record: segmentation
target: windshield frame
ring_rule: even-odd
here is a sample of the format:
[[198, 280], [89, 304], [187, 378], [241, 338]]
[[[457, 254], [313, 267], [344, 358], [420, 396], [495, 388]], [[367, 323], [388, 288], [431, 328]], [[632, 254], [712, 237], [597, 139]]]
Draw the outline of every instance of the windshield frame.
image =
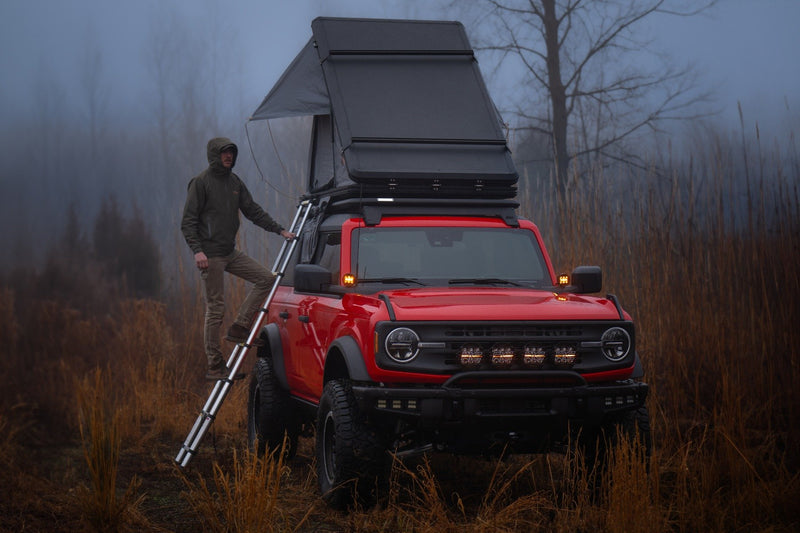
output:
[[[409, 288], [422, 286], [437, 287], [500, 287], [507, 288], [552, 289], [554, 282], [552, 266], [535, 225], [523, 219], [518, 227], [508, 225], [500, 219], [464, 217], [399, 217], [397, 218], [384, 218], [379, 225], [366, 226], [362, 223], [355, 225], [350, 232], [350, 244], [349, 271], [357, 275], [359, 285], [377, 286], [397, 285]], [[445, 230], [465, 230], [470, 238], [475, 238], [479, 232], [515, 232], [514, 240], [521, 234], [530, 239], [531, 247], [529, 251], [536, 263], [531, 272], [532, 276], [520, 275], [503, 276], [503, 274], [511, 274], [514, 269], [503, 272], [498, 270], [496, 264], [489, 265], [493, 271], [463, 269], [459, 272], [431, 275], [410, 269], [390, 270], [365, 275], [359, 266], [360, 245], [363, 237], [385, 231], [389, 232], [406, 230], [439, 228]], [[430, 248], [420, 248], [421, 254], [441, 246], [429, 240]], [[462, 266], [460, 262], [449, 264]], [[523, 264], [530, 264], [529, 260]]]

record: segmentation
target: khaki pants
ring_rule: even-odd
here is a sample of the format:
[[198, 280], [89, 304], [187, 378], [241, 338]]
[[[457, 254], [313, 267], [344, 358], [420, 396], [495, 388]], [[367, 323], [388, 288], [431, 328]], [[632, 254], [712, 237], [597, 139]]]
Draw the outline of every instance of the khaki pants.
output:
[[224, 272], [228, 272], [253, 284], [252, 288], [239, 308], [235, 323], [246, 328], [250, 327], [251, 322], [258, 308], [262, 305], [274, 282], [275, 276], [266, 268], [240, 251], [236, 250], [231, 254], [223, 257], [208, 257], [209, 267], [202, 271], [202, 276], [206, 306], [204, 336], [205, 348], [209, 369], [225, 364], [220, 345], [220, 330], [225, 309], [224, 298]]

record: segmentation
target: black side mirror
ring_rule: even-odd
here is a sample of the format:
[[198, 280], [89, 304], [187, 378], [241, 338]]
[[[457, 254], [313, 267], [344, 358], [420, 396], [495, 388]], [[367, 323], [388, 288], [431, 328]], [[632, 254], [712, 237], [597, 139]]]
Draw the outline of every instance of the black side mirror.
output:
[[595, 293], [602, 291], [602, 272], [600, 266], [578, 266], [573, 271], [571, 275], [571, 291], [578, 294]]
[[294, 270], [294, 287], [296, 292], [325, 292], [329, 290], [332, 278], [332, 272], [324, 267], [313, 264], [297, 264]]

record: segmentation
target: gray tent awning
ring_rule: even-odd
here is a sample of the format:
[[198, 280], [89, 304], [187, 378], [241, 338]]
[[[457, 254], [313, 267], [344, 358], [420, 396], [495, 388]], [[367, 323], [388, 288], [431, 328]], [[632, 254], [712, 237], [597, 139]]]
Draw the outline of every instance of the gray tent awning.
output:
[[312, 37], [302, 50], [285, 71], [250, 118], [250, 120], [262, 120], [294, 116], [325, 115], [330, 114], [330, 101], [319, 59]]

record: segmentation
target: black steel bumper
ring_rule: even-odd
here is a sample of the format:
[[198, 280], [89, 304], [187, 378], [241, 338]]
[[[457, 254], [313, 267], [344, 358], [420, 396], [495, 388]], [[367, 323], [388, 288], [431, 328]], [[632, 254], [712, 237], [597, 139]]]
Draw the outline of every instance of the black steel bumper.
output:
[[383, 386], [354, 384], [352, 390], [362, 412], [371, 416], [398, 417], [414, 420], [422, 427], [469, 423], [506, 425], [540, 419], [578, 420], [591, 424], [600, 424], [605, 416], [643, 406], [649, 389], [647, 383], [631, 381], [589, 384], [578, 373], [567, 371], [538, 372], [534, 371], [503, 372], [491, 371], [486, 372], [466, 372], [458, 374], [439, 386]]

